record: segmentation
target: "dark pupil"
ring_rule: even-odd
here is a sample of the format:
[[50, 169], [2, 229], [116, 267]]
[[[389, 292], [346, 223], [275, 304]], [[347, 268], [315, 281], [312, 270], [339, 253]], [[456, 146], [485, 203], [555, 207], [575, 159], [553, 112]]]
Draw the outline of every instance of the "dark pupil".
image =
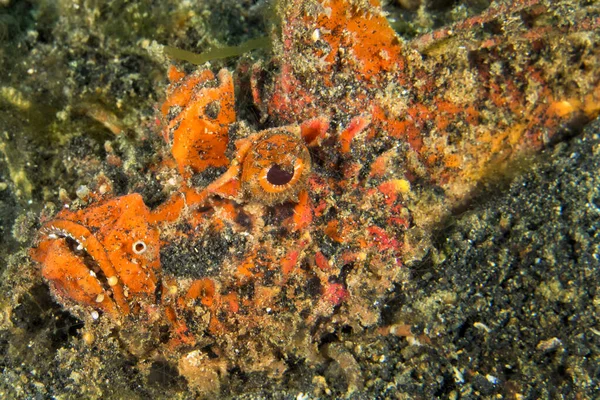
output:
[[268, 182], [274, 185], [284, 185], [291, 181], [293, 176], [293, 172], [291, 173], [286, 171], [282, 169], [279, 165], [276, 164], [271, 167], [267, 173], [267, 178]]

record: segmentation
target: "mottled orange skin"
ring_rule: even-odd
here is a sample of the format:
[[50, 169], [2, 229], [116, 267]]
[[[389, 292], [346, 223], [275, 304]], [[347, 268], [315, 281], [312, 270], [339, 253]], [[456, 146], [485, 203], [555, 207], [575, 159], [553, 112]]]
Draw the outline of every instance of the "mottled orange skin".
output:
[[[115, 316], [119, 314], [127, 315], [135, 304], [145, 301], [155, 301], [152, 297], [160, 278], [159, 239], [157, 229], [148, 223], [149, 211], [138, 194], [132, 194], [96, 204], [92, 207], [74, 212], [66, 209], [60, 212], [55, 219], [45, 224], [42, 229], [44, 235], [42, 240], [32, 252], [32, 258], [43, 264], [42, 273], [61, 298], [71, 299], [80, 304], [97, 307]], [[80, 246], [81, 256], [71, 248]], [[95, 274], [90, 274], [90, 266], [97, 267]], [[111, 285], [110, 277], [116, 278], [116, 284]], [[83, 254], [84, 250], [88, 257], [87, 262]]]
[[[362, 162], [360, 149], [383, 137], [394, 138], [408, 145], [404, 157], [413, 157], [417, 163], [405, 167], [407, 177], [418, 177], [442, 186], [451, 202], [458, 203], [468, 198], [479, 182], [500, 164], [541, 148], [573, 121], [594, 119], [600, 110], [600, 84], [597, 69], [598, 52], [579, 31], [597, 32], [599, 21], [592, 16], [578, 16], [572, 24], [547, 22], [561, 14], [559, 5], [555, 11], [535, 0], [508, 2], [470, 19], [415, 40], [407, 46], [399, 40], [382, 15], [377, 0], [347, 2], [343, 0], [288, 0], [280, 5], [286, 22], [282, 31], [279, 75], [262, 93], [259, 103], [269, 116], [287, 124], [317, 117], [326, 118], [338, 127], [327, 134], [338, 139], [339, 151], [351, 160], [355, 151], [358, 162]], [[538, 55], [570, 47], [573, 40], [580, 40], [591, 49], [581, 69], [567, 72], [568, 62], [552, 70], [557, 54], [540, 61]], [[488, 24], [512, 20], [507, 15], [515, 15], [513, 23], [506, 22], [506, 31], [515, 30], [513, 34], [474, 32]], [[536, 20], [536, 27], [529, 27], [527, 21], [516, 22], [519, 18]], [[413, 49], [420, 49], [427, 58]]]
[[[231, 74], [225, 69], [218, 74], [218, 86], [213, 88], [206, 86], [210, 81], [214, 81], [215, 77], [210, 70], [203, 70], [186, 77], [172, 71], [170, 77], [174, 79], [168, 90], [168, 98], [161, 108], [164, 117], [168, 119], [168, 124], [165, 128], [163, 135], [171, 144], [171, 151], [181, 175], [188, 178], [192, 172], [203, 172], [209, 167], [224, 167], [230, 165], [225, 153], [228, 142], [228, 126], [235, 121], [234, 98], [234, 88]], [[175, 114], [169, 118], [170, 113]]]

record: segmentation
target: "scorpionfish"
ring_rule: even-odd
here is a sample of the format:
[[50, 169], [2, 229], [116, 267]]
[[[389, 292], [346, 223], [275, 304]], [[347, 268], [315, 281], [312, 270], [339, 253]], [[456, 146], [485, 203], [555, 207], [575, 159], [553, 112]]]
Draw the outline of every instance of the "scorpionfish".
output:
[[[215, 387], [228, 368], [282, 374], [291, 355], [310, 364], [320, 363], [319, 339], [345, 325], [357, 332], [378, 325], [383, 300], [409, 276], [410, 265], [426, 254], [428, 232], [455, 208], [465, 205], [483, 183], [507, 166], [563, 137], [598, 115], [600, 107], [598, 18], [580, 12], [567, 22], [557, 23], [560, 11], [535, 0], [501, 4], [476, 17], [409, 42], [401, 40], [391, 28], [377, 0], [281, 0], [277, 8], [282, 24], [274, 35], [272, 59], [240, 67], [237, 71], [200, 69], [188, 75], [171, 66], [168, 75], [170, 82], [161, 112], [166, 153], [156, 170], [172, 184], [167, 200], [151, 210], [138, 193], [118, 197], [97, 194], [89, 205], [77, 210], [65, 209], [44, 223], [32, 255], [56, 299], [90, 326], [102, 323], [114, 325], [131, 352], [141, 357], [161, 357], [177, 365], [181, 374], [200, 391], [212, 382]], [[253, 124], [237, 119], [235, 91], [237, 75], [246, 77], [248, 95], [261, 119]]]

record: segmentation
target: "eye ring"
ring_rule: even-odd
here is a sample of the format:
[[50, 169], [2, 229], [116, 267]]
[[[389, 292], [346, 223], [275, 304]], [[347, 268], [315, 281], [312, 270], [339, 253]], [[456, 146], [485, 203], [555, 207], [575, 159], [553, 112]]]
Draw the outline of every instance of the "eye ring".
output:
[[309, 151], [300, 137], [293, 128], [275, 128], [264, 132], [254, 143], [243, 161], [241, 181], [245, 194], [253, 200], [268, 205], [280, 204], [286, 201], [296, 201], [298, 193], [304, 187], [311, 168], [311, 163]]

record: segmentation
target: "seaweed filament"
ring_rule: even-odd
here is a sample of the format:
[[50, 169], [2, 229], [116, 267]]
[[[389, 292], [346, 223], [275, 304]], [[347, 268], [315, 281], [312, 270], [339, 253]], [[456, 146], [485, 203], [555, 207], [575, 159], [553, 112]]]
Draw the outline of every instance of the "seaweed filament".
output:
[[267, 37], [261, 37], [259, 38], [251, 39], [237, 46], [227, 46], [209, 50], [202, 53], [196, 53], [170, 46], [164, 46], [164, 52], [169, 56], [176, 59], [189, 62], [198, 65], [204, 64], [209, 61], [242, 55], [247, 52], [258, 49], [270, 49], [272, 45], [271, 40]]

